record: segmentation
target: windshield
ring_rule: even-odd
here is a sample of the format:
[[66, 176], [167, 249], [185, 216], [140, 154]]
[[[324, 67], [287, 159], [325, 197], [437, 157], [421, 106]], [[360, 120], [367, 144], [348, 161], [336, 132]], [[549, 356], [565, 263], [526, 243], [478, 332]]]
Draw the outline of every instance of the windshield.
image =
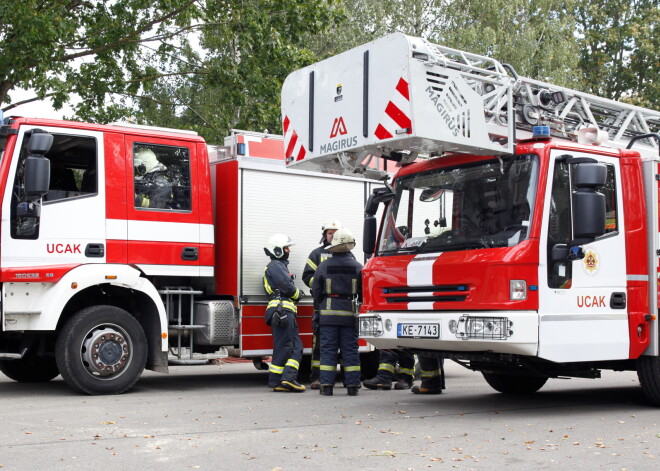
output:
[[401, 178], [396, 181], [395, 196], [387, 210], [378, 251], [378, 255], [450, 251], [498, 247], [511, 247], [526, 239], [529, 233], [539, 164], [535, 155], [521, 155], [512, 157], [494, 158], [490, 160], [434, 170]]

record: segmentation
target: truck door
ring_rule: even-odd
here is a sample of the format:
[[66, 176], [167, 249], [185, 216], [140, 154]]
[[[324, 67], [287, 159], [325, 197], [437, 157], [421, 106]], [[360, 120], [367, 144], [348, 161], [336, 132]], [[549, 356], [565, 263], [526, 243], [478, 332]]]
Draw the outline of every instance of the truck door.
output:
[[[103, 151], [103, 133], [78, 129], [72, 130], [39, 126], [40, 130], [48, 132], [54, 136], [52, 147], [46, 156], [50, 161], [50, 175], [49, 192], [39, 201], [27, 206], [23, 188], [23, 173], [27, 151], [27, 143], [35, 127], [26, 126], [21, 128], [12, 161], [10, 183], [6, 189], [2, 212], [3, 216], [2, 235], [3, 245], [1, 265], [3, 269], [3, 278], [25, 281], [55, 281], [70, 269], [80, 264], [104, 262], [106, 238]], [[9, 214], [9, 221], [3, 219]]]
[[127, 221], [128, 263], [135, 264], [148, 275], [175, 276], [200, 276], [199, 260], [200, 240], [200, 212], [192, 191], [197, 180], [196, 167], [196, 147], [194, 142], [139, 136], [126, 136], [126, 162], [128, 214]]
[[[540, 320], [539, 339], [539, 357], [559, 362], [571, 362], [628, 358], [629, 348], [628, 317], [626, 303], [626, 267], [623, 208], [621, 194], [621, 180], [619, 162], [616, 158], [579, 153], [553, 150], [551, 154], [548, 182], [544, 207], [544, 226], [542, 230], [539, 281], [539, 316]], [[566, 161], [566, 155], [573, 157], [588, 157], [606, 165], [607, 171], [606, 185], [597, 190], [605, 195], [606, 207], [606, 233], [591, 243], [583, 245], [584, 258], [580, 260], [553, 262], [551, 257], [552, 247], [556, 244], [566, 244], [572, 240], [572, 229], [571, 194], [574, 189], [571, 182], [574, 166]]]

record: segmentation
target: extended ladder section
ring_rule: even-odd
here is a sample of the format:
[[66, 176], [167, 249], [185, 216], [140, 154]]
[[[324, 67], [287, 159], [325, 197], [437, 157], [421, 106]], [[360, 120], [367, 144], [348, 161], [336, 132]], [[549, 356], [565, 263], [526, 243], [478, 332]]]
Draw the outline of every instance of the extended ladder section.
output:
[[[512, 67], [490, 58], [430, 43], [426, 40], [395, 33], [294, 72], [286, 79], [282, 92], [282, 102], [285, 156], [288, 165], [335, 173], [349, 174], [363, 173], [368, 169], [370, 159], [383, 157], [402, 162], [415, 160], [421, 153], [433, 157], [456, 152], [480, 155], [501, 155], [515, 152], [515, 141], [532, 137], [533, 126], [548, 125], [552, 136], [582, 143], [624, 148], [634, 137], [660, 132], [660, 112], [641, 108], [550, 84], [517, 76]], [[659, 154], [656, 140], [647, 138], [634, 141], [634, 148], [644, 153]]]

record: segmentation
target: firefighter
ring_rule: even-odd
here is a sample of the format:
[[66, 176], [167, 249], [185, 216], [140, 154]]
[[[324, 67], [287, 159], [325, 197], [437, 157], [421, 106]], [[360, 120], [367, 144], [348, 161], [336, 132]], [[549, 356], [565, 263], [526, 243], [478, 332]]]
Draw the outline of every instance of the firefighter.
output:
[[[320, 263], [327, 259], [332, 257], [332, 253], [328, 251], [330, 245], [334, 234], [341, 226], [341, 223], [335, 218], [327, 220], [322, 227], [322, 237], [320, 241], [321, 246], [316, 248], [309, 254], [302, 276], [303, 281], [307, 286], [311, 288], [315, 273]], [[314, 311], [312, 321], [313, 332], [312, 339], [312, 354], [310, 379], [311, 383], [311, 389], [320, 389], [320, 383], [319, 378], [320, 356], [319, 327], [319, 322], [318, 305], [314, 302]]]
[[361, 274], [362, 266], [349, 252], [355, 245], [355, 238], [347, 228], [342, 227], [334, 233], [331, 245], [328, 249], [334, 256], [322, 262], [315, 273], [312, 285], [312, 293], [315, 303], [319, 308], [321, 356], [320, 370], [321, 394], [327, 396], [333, 395], [338, 355], [340, 349], [343, 361], [344, 381], [349, 395], [356, 396], [360, 385], [360, 359], [358, 349], [358, 335], [356, 324], [357, 302], [361, 301]]
[[301, 300], [303, 294], [294, 284], [293, 277], [288, 270], [288, 257], [294, 241], [284, 234], [275, 234], [270, 237], [264, 250], [271, 260], [265, 269], [263, 279], [264, 288], [269, 298], [266, 314], [266, 323], [271, 326], [273, 339], [273, 354], [269, 372], [268, 386], [279, 392], [305, 392], [305, 387], [297, 382], [298, 371], [303, 349], [296, 317], [297, 308], [296, 303]]
[[442, 357], [432, 356], [425, 356], [421, 354], [417, 356], [421, 369], [422, 382], [420, 386], [413, 386], [411, 390], [413, 394], [441, 394], [443, 389], [445, 389], [445, 377], [443, 364], [444, 360]]
[[156, 155], [151, 149], [143, 147], [136, 151], [134, 158], [135, 206], [139, 208], [154, 208], [158, 209], [171, 208], [173, 203], [172, 185], [167, 175], [167, 167], [159, 161]]
[[394, 384], [394, 389], [399, 390], [411, 389], [414, 378], [414, 363], [415, 365], [414, 355], [401, 350], [380, 350], [379, 359], [379, 365], [377, 375], [373, 378], [363, 381], [364, 386], [369, 389], [374, 389], [390, 390], [395, 376], [397, 361], [399, 364], [397, 380]]

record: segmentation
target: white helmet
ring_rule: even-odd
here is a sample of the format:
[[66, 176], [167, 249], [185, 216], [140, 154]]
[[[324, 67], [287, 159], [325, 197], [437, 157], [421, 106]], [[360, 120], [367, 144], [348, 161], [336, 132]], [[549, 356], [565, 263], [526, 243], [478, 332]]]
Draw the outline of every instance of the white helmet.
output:
[[284, 248], [289, 247], [296, 244], [289, 236], [284, 234], [278, 233], [271, 236], [268, 240], [265, 248], [264, 249], [267, 255], [272, 256], [276, 258], [282, 258], [285, 253]]
[[322, 244], [326, 245], [326, 231], [329, 230], [337, 230], [342, 226], [340, 222], [336, 219], [335, 218], [331, 218], [324, 223], [322, 227], [322, 236], [320, 242]]
[[327, 220], [323, 226], [322, 227], [322, 231], [325, 233], [326, 230], [332, 229], [337, 230], [342, 226], [340, 222], [336, 219], [334, 218], [330, 218], [332, 219]]
[[136, 175], [142, 176], [154, 170], [159, 166], [164, 168], [158, 159], [156, 155], [151, 149], [147, 148], [141, 148], [135, 153], [134, 158], [134, 166]]
[[333, 239], [331, 245], [328, 249], [331, 252], [347, 252], [353, 249], [356, 246], [354, 234], [348, 229], [343, 226], [334, 233]]

